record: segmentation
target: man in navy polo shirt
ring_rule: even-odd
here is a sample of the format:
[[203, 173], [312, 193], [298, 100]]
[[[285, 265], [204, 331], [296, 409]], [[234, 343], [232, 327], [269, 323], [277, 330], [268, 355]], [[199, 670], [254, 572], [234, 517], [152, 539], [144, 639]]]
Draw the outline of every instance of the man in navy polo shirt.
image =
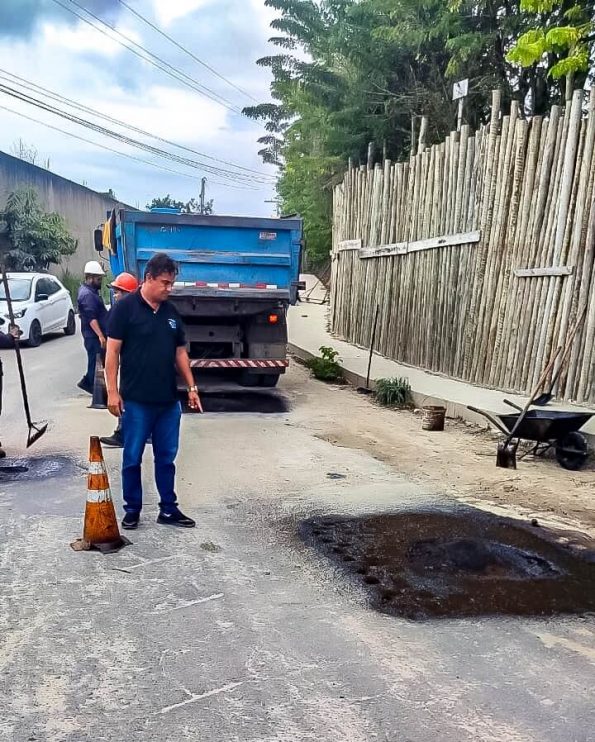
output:
[[[147, 264], [143, 283], [137, 291], [119, 301], [110, 312], [108, 332], [106, 367], [108, 407], [112, 414], [122, 418], [123, 448], [122, 482], [125, 516], [122, 522], [123, 529], [133, 529], [138, 526], [142, 504], [141, 463], [147, 437], [152, 436], [156, 483], [160, 498], [159, 523], [191, 528], [196, 523], [179, 510], [175, 490], [175, 459], [178, 452], [181, 410], [177, 394], [176, 369], [187, 385], [189, 407], [202, 413], [201, 403], [191, 370], [181, 318], [168, 299], [174, 284], [177, 268], [173, 260], [163, 253], [158, 253]], [[118, 369], [120, 373], [120, 384], [118, 388]]]

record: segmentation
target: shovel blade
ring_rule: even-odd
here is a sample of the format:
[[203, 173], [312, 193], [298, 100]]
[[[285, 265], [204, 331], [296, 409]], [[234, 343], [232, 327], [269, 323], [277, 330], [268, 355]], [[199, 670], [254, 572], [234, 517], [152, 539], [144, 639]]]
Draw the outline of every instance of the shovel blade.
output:
[[531, 403], [535, 406], [545, 406], [549, 404], [553, 399], [553, 395], [548, 393], [543, 393], [538, 397]]
[[497, 451], [497, 460], [496, 464], [498, 468], [517, 469], [516, 453], [517, 449], [515, 444], [511, 444], [499, 443]]
[[45, 423], [37, 425], [32, 425], [29, 431], [27, 441], [27, 449], [31, 446], [38, 440], [46, 433], [48, 427], [48, 423]]

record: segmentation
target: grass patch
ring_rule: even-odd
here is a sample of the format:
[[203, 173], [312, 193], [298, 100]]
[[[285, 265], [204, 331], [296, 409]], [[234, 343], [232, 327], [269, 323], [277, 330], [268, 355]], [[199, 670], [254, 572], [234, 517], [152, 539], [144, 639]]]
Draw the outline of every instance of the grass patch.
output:
[[375, 392], [377, 401], [382, 405], [388, 407], [406, 407], [412, 405], [412, 392], [410, 384], [407, 378], [403, 377], [390, 378], [380, 379], [375, 382]]

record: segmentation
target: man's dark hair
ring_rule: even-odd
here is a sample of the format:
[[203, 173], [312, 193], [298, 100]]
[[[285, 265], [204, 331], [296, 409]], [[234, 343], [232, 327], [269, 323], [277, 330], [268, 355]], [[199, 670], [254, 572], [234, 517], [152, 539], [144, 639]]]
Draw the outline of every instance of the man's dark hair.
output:
[[147, 263], [144, 274], [145, 278], [150, 277], [154, 279], [163, 274], [172, 274], [176, 275], [178, 272], [177, 264], [166, 253], [157, 253]]

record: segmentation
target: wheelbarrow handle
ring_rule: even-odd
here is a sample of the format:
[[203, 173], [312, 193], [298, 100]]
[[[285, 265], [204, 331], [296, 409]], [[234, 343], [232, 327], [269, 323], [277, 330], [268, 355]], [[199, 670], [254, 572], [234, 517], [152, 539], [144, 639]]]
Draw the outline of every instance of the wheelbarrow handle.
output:
[[516, 410], [520, 412], [523, 412], [523, 408], [515, 403], [507, 399], [504, 399], [503, 402]]
[[507, 436], [509, 435], [509, 431], [505, 427], [502, 422], [489, 413], [483, 410], [468, 405], [467, 409], [486, 418], [502, 433]]

